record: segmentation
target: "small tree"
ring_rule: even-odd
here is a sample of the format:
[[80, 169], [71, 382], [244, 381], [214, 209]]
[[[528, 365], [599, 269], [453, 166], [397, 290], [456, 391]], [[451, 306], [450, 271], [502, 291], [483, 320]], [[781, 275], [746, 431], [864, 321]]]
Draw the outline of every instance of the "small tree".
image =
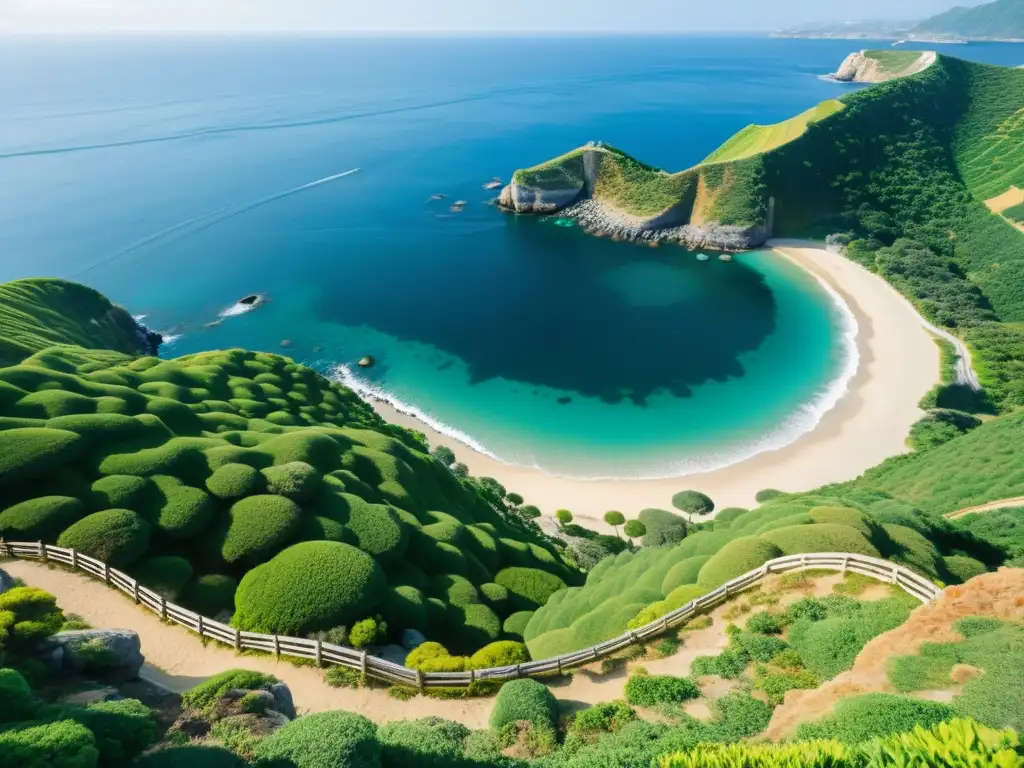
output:
[[573, 515], [572, 512], [566, 509], [560, 509], [555, 512], [555, 517], [561, 526], [565, 526], [571, 523], [573, 519]]
[[514, 506], [519, 507], [524, 503], [524, 498], [520, 494], [512, 492], [508, 492], [505, 497], [508, 502]]
[[519, 514], [528, 519], [535, 519], [541, 517], [541, 512], [539, 508], [533, 505], [525, 505], [519, 508]]
[[706, 515], [713, 511], [715, 506], [713, 501], [706, 495], [697, 491], [687, 490], [675, 494], [672, 498], [672, 504], [676, 508], [691, 515]]
[[631, 539], [631, 544], [635, 545], [634, 539], [642, 537], [646, 534], [647, 530], [645, 525], [641, 521], [633, 519], [626, 522], [624, 528], [624, 533]]
[[440, 444], [434, 448], [431, 453], [436, 458], [447, 467], [449, 467], [456, 462], [456, 457], [453, 451], [449, 448]]
[[605, 513], [604, 517], [604, 521], [613, 527], [617, 536], [621, 537], [618, 531], [618, 526], [625, 524], [625, 516], [619, 511], [612, 510]]
[[463, 478], [468, 477], [469, 473], [469, 469], [467, 465], [463, 463], [456, 463], [450, 467], [453, 474], [459, 477]]

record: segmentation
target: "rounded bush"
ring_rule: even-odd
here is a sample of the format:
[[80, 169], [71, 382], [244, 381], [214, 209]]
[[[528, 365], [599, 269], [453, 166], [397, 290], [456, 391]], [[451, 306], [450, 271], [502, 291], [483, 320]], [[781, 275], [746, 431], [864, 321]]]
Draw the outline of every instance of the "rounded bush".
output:
[[43, 496], [14, 505], [0, 513], [0, 538], [11, 540], [40, 540], [50, 543], [54, 542], [63, 530], [84, 516], [85, 508], [81, 501], [75, 498], [60, 496]]
[[509, 616], [505, 621], [503, 625], [503, 632], [507, 635], [515, 637], [522, 638], [527, 625], [534, 614], [534, 611], [519, 611]]
[[499, 571], [495, 577], [494, 582], [508, 590], [511, 606], [517, 610], [534, 610], [544, 605], [553, 594], [567, 587], [563, 580], [553, 574], [533, 568], [511, 567]]
[[100, 755], [100, 764], [107, 766], [124, 766], [155, 742], [157, 737], [157, 724], [153, 711], [136, 699], [97, 702], [83, 709], [72, 708], [67, 713], [72, 719], [89, 729], [94, 735]]
[[428, 768], [448, 768], [467, 764], [463, 757], [465, 740], [471, 731], [461, 724], [433, 717], [412, 721], [389, 722], [378, 729], [377, 736], [381, 746], [381, 768], [407, 768], [414, 766]]
[[175, 540], [187, 540], [199, 535], [211, 521], [215, 508], [212, 498], [204, 491], [183, 484], [177, 478], [168, 476], [156, 476], [151, 479], [156, 488], [154, 505], [140, 513], [165, 535]]
[[250, 670], [237, 668], [223, 671], [197, 685], [182, 695], [182, 704], [185, 709], [205, 714], [211, 712], [216, 706], [219, 700], [232, 690], [252, 691], [265, 689], [279, 681], [274, 676]]
[[290, 722], [271, 734], [258, 744], [255, 750], [256, 758], [273, 766], [280, 765], [292, 768], [380, 768], [381, 750], [376, 737], [376, 728], [372, 722], [358, 714], [341, 711], [330, 711], [306, 715]]
[[433, 577], [430, 581], [430, 589], [432, 594], [442, 599], [448, 604], [461, 607], [480, 602], [477, 589], [464, 577], [456, 575], [441, 575]]
[[682, 517], [665, 510], [650, 508], [641, 510], [637, 519], [647, 528], [641, 543], [646, 547], [672, 545], [682, 541], [686, 536], [687, 531], [686, 522]]
[[481, 648], [470, 657], [470, 667], [474, 669], [485, 669], [498, 667], [511, 666], [528, 662], [530, 657], [526, 647], [523, 643], [505, 640], [491, 643]]
[[133, 511], [121, 509], [111, 509], [88, 515], [66, 529], [58, 538], [58, 545], [73, 549], [102, 561], [115, 568], [123, 568], [132, 564], [142, 557], [148, 548], [151, 530], [149, 523]]
[[0, 724], [31, 719], [35, 710], [35, 705], [30, 687], [22, 675], [17, 670], [6, 668], [0, 668]]
[[303, 542], [284, 550], [268, 562], [249, 571], [242, 580], [236, 594], [236, 612], [234, 620], [239, 629], [295, 635], [347, 625], [373, 612], [382, 600], [387, 584], [383, 571], [373, 558], [352, 546], [337, 542]]
[[206, 481], [206, 488], [214, 497], [225, 500], [233, 500], [260, 493], [264, 490], [265, 484], [263, 476], [253, 467], [243, 464], [229, 463], [218, 468]]
[[801, 724], [797, 731], [798, 738], [805, 739], [826, 738], [852, 745], [860, 744], [875, 738], [913, 730], [917, 726], [927, 728], [955, 716], [955, 710], [948, 704], [918, 699], [886, 693], [871, 693], [841, 699], [836, 705], [833, 714], [819, 721]]
[[388, 566], [401, 560], [405, 554], [409, 543], [408, 529], [392, 507], [376, 504], [367, 504], [357, 497], [350, 497], [360, 503], [351, 503], [348, 520], [344, 522], [347, 543], [353, 544], [375, 557], [383, 566]]
[[491, 608], [481, 604], [472, 604], [464, 606], [450, 606], [448, 613], [454, 625], [453, 629], [457, 637], [468, 647], [475, 648], [485, 645], [498, 639], [501, 631], [501, 621]]
[[92, 483], [90, 497], [91, 505], [94, 510], [99, 510], [115, 508], [128, 509], [138, 512], [145, 508], [149, 494], [153, 491], [153, 485], [148, 479], [129, 475], [110, 475], [100, 478]]
[[338, 469], [342, 446], [326, 434], [312, 431], [295, 431], [275, 436], [261, 444], [260, 451], [273, 457], [274, 463], [279, 465], [294, 462], [304, 462], [323, 472], [327, 472]]
[[177, 599], [192, 576], [193, 570], [191, 563], [182, 557], [174, 556], [160, 556], [144, 560], [133, 569], [133, 576], [146, 587], [155, 591], [167, 599], [172, 601]]
[[481, 585], [479, 591], [484, 601], [494, 609], [499, 612], [504, 612], [509, 598], [509, 593], [507, 589], [499, 584], [489, 582]]
[[883, 524], [883, 528], [891, 543], [887, 547], [885, 553], [887, 557], [910, 567], [932, 578], [938, 578], [939, 573], [942, 569], [942, 561], [938, 551], [930, 540], [916, 530], [901, 525]]
[[546, 686], [534, 679], [518, 679], [506, 683], [497, 694], [492, 712], [489, 719], [490, 726], [495, 729], [500, 729], [509, 724], [521, 721], [527, 721], [538, 727], [553, 729], [558, 716], [558, 704], [554, 696]]
[[843, 524], [821, 523], [820, 524], [798, 525], [779, 528], [762, 534], [761, 539], [778, 547], [784, 555], [818, 552], [843, 552], [878, 557], [880, 552], [856, 529]]
[[0, 731], [0, 756], [6, 765], [18, 766], [18, 768], [95, 768], [99, 755], [93, 734], [83, 726], [69, 719], [42, 725], [27, 724]]
[[207, 574], [192, 579], [186, 586], [182, 594], [182, 602], [192, 610], [209, 617], [215, 617], [223, 611], [232, 611], [234, 607], [235, 595], [238, 585], [237, 580], [230, 576], [219, 574]]
[[700, 696], [700, 689], [691, 679], [662, 675], [633, 674], [628, 681], [625, 687], [625, 695], [628, 702], [632, 705], [651, 708], [661, 704], [677, 703]]
[[309, 464], [301, 461], [294, 461], [269, 467], [261, 471], [265, 479], [268, 493], [283, 496], [300, 502], [311, 499], [321, 487], [322, 481], [320, 472]]
[[133, 768], [180, 768], [184, 766], [191, 768], [245, 768], [248, 764], [233, 752], [226, 748], [194, 745], [173, 747], [158, 750], [139, 758], [132, 764]]
[[[987, 567], [979, 561], [970, 557], [959, 555], [942, 557], [945, 572], [948, 577], [946, 581], [953, 583], [964, 583], [977, 576], [987, 572]], [[0, 515], [0, 522], [2, 522], [2, 515]]]
[[260, 495], [249, 497], [235, 503], [230, 509], [228, 525], [223, 537], [220, 552], [225, 561], [230, 564], [245, 562], [258, 563], [279, 550], [297, 530], [301, 517], [301, 510], [294, 502], [281, 496]]
[[784, 495], [784, 492], [774, 489], [762, 489], [755, 494], [755, 499], [758, 504], [764, 504], [774, 499]]
[[716, 526], [730, 523], [737, 518], [748, 513], [748, 509], [737, 507], [730, 507], [721, 510], [715, 515], [714, 519]]
[[661, 591], [665, 596], [682, 585], [697, 584], [700, 571], [710, 558], [710, 555], [687, 557], [671, 567], [666, 574], [661, 585]]
[[732, 579], [760, 566], [769, 560], [779, 557], [783, 554], [782, 550], [774, 544], [757, 537], [748, 536], [736, 539], [728, 543], [707, 561], [700, 571], [697, 583], [714, 588]]
[[714, 502], [706, 495], [700, 492], [692, 490], [686, 490], [673, 495], [672, 500], [672, 505], [676, 508], [689, 514], [702, 515], [710, 514], [714, 509]]
[[406, 585], [389, 587], [384, 593], [379, 608], [380, 613], [390, 628], [395, 629], [413, 628], [423, 630], [429, 628], [429, 623], [426, 600], [422, 592], [414, 587]]
[[3, 431], [0, 435], [0, 487], [9, 487], [30, 479], [43, 476], [77, 457], [86, 445], [86, 441], [78, 435], [68, 431], [44, 428], [23, 428]]
[[450, 656], [449, 652], [444, 646], [437, 642], [433, 641], [427, 641], [411, 651], [406, 657], [404, 665], [412, 669], [420, 669], [424, 663], [439, 658]]

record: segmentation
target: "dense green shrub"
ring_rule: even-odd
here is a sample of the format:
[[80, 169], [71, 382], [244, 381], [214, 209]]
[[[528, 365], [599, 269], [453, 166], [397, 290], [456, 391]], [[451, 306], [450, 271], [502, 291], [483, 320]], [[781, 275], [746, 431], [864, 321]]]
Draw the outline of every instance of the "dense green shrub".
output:
[[987, 572], [986, 566], [981, 562], [973, 558], [961, 555], [950, 555], [942, 558], [947, 583], [964, 583], [977, 576]]
[[0, 668], [0, 724], [23, 720], [30, 720], [35, 710], [35, 703], [29, 686], [25, 679], [17, 670], [4, 668]]
[[64, 621], [64, 614], [56, 605], [55, 596], [38, 588], [22, 586], [12, 588], [0, 595], [0, 650], [16, 651], [22, 653], [30, 651], [38, 642], [59, 631]]
[[519, 611], [512, 614], [506, 618], [503, 624], [503, 632], [507, 635], [514, 637], [522, 638], [527, 625], [534, 614], [534, 611]]
[[758, 537], [746, 536], [729, 542], [707, 561], [700, 571], [697, 583], [711, 587], [717, 587], [730, 580], [762, 565], [767, 561], [782, 555], [782, 550], [773, 543]]
[[496, 667], [511, 666], [528, 662], [530, 657], [525, 645], [521, 643], [510, 641], [497, 641], [481, 648], [470, 657], [470, 666], [474, 669], [484, 669]]
[[0, 538], [17, 541], [34, 541], [41, 540], [48, 543], [53, 543], [64, 529], [80, 519], [85, 513], [85, 508], [81, 501], [75, 498], [60, 496], [41, 496], [9, 507], [0, 513]]
[[301, 510], [294, 502], [281, 496], [259, 495], [245, 498], [232, 505], [229, 515], [229, 522], [222, 539], [221, 555], [228, 564], [242, 563], [254, 564], [261, 562], [281, 549], [296, 531], [301, 519]]
[[192, 768], [245, 768], [247, 763], [230, 750], [220, 747], [190, 745], [162, 749], [149, 753], [135, 761], [134, 768], [178, 768], [183, 765]]
[[529, 721], [538, 727], [553, 728], [558, 716], [558, 705], [554, 696], [546, 686], [536, 680], [528, 679], [520, 679], [507, 682], [498, 693], [489, 721], [492, 728], [499, 729], [509, 724], [519, 721]]
[[28, 723], [0, 731], [0, 765], [22, 768], [96, 768], [99, 754], [93, 734], [81, 725], [69, 720], [40, 724]]
[[268, 493], [286, 497], [299, 502], [306, 501], [312, 498], [320, 487], [321, 483], [321, 475], [313, 466], [301, 461], [294, 461], [262, 469], [262, 474], [265, 479]]
[[780, 616], [766, 611], [762, 611], [753, 614], [747, 619], [746, 628], [748, 632], [763, 634], [778, 634], [782, 632], [783, 626], [783, 622]]
[[496, 612], [501, 613], [505, 612], [509, 597], [509, 593], [506, 588], [498, 584], [489, 582], [480, 585], [480, 594], [483, 598]]
[[697, 491], [687, 490], [675, 494], [672, 498], [672, 505], [676, 508], [689, 514], [702, 515], [710, 514], [714, 509], [714, 502], [706, 495]]
[[784, 492], [774, 489], [762, 489], [755, 494], [755, 498], [758, 504], [765, 504], [774, 499], [784, 495]]
[[187, 709], [195, 710], [199, 712], [209, 712], [225, 694], [234, 689], [249, 691], [264, 689], [279, 681], [274, 676], [245, 669], [231, 669], [217, 674], [189, 690], [182, 695], [182, 706]]
[[721, 526], [725, 526], [737, 518], [748, 513], [750, 510], [738, 507], [731, 507], [720, 510], [715, 516], [714, 521], [716, 527]]
[[662, 675], [633, 674], [629, 679], [625, 687], [625, 695], [628, 702], [632, 705], [651, 708], [659, 704], [670, 703], [676, 703], [700, 696], [700, 689], [691, 679]]
[[937, 579], [942, 568], [941, 556], [933, 543], [920, 532], [911, 528], [900, 525], [884, 524], [883, 527], [891, 543], [883, 554], [888, 558], [901, 563], [915, 570], [932, 579]]
[[225, 500], [233, 500], [260, 493], [265, 489], [265, 481], [263, 475], [253, 467], [243, 464], [233, 464], [229, 463], [218, 468], [206, 481], [206, 488], [215, 497]]
[[294, 635], [344, 625], [370, 613], [380, 604], [386, 589], [386, 579], [379, 565], [367, 554], [346, 544], [335, 542], [304, 542], [288, 548], [269, 561], [249, 571], [243, 578], [236, 593], [236, 610], [234, 622], [241, 629]]
[[798, 525], [779, 528], [762, 534], [761, 539], [778, 547], [784, 555], [819, 552], [841, 552], [858, 554], [875, 557], [879, 556], [878, 550], [857, 530], [847, 525], [828, 523], [806, 525]]
[[238, 587], [238, 581], [230, 576], [219, 574], [207, 574], [192, 579], [186, 586], [182, 595], [182, 602], [188, 607], [204, 616], [215, 617], [222, 611], [233, 611], [234, 605], [235, 593]]
[[296, 768], [378, 768], [381, 764], [381, 748], [376, 738], [376, 729], [372, 722], [360, 715], [341, 711], [332, 711], [306, 715], [287, 724], [270, 735], [256, 747], [256, 755], [261, 764], [264, 762], [271, 766], [281, 765]]
[[578, 733], [613, 732], [619, 730], [628, 723], [636, 720], [636, 712], [624, 702], [620, 700], [611, 702], [597, 704], [582, 710], [575, 715], [570, 727], [571, 732]]
[[701, 569], [711, 556], [707, 555], [690, 557], [683, 559], [671, 567], [666, 574], [661, 585], [661, 590], [663, 594], [667, 595], [680, 586], [696, 584]]
[[146, 478], [129, 475], [109, 475], [98, 479], [92, 483], [90, 491], [90, 501], [93, 510], [98, 511], [106, 509], [128, 509], [138, 512], [144, 509], [149, 499], [149, 494], [154, 490], [151, 482]]
[[452, 626], [453, 635], [470, 648], [477, 648], [497, 640], [501, 632], [501, 622], [498, 616], [487, 606], [480, 604], [470, 604], [463, 606], [450, 606], [448, 613]]
[[365, 503], [359, 498], [341, 494], [350, 500], [349, 518], [345, 522], [346, 542], [354, 545], [372, 555], [384, 566], [389, 566], [400, 561], [405, 554], [409, 541], [408, 529], [393, 508], [383, 505]]
[[174, 539], [183, 540], [194, 538], [204, 530], [212, 518], [215, 510], [212, 498], [204, 491], [184, 485], [176, 477], [154, 476], [152, 481], [157, 490], [154, 495], [159, 499], [151, 508], [143, 509], [140, 513], [162, 533]]
[[390, 626], [427, 630], [429, 623], [426, 600], [422, 592], [414, 587], [405, 585], [391, 587], [384, 593], [379, 608], [381, 614]]
[[42, 428], [26, 428], [24, 429], [11, 429], [0, 433], [0, 487], [9, 487], [21, 482], [45, 475], [78, 456], [85, 446], [86, 441], [74, 433], [62, 430]]
[[170, 600], [176, 600], [193, 575], [193, 569], [188, 560], [178, 556], [160, 556], [143, 560], [133, 568], [132, 574], [139, 582]]
[[441, 598], [449, 605], [462, 607], [480, 602], [478, 591], [469, 580], [462, 576], [454, 575], [442, 575], [433, 577], [430, 581], [430, 587], [433, 595]]
[[97, 702], [86, 707], [69, 707], [64, 710], [64, 716], [81, 724], [93, 733], [100, 756], [100, 764], [106, 766], [124, 766], [154, 743], [157, 737], [157, 724], [153, 711], [136, 699]]
[[646, 530], [642, 542], [643, 546], [660, 546], [677, 544], [685, 538], [687, 531], [686, 521], [680, 516], [664, 510], [648, 508], [640, 511], [637, 519], [645, 526]]
[[372, 617], [358, 621], [353, 624], [349, 634], [349, 642], [352, 647], [358, 649], [364, 648], [379, 642], [387, 636], [387, 624]]
[[439, 643], [434, 641], [427, 641], [411, 651], [406, 657], [404, 664], [408, 667], [414, 669], [421, 669], [424, 663], [440, 658], [447, 657], [451, 655], [447, 649]]
[[111, 509], [88, 515], [64, 530], [58, 538], [58, 546], [71, 548], [100, 560], [115, 568], [123, 568], [137, 561], [148, 549], [151, 527], [142, 517], [129, 510]]
[[496, 574], [494, 582], [508, 590], [511, 606], [518, 611], [534, 610], [545, 604], [552, 594], [567, 587], [563, 580], [553, 574], [533, 568], [512, 567], [503, 569]]
[[410, 721], [401, 721], [385, 724], [378, 729], [377, 736], [381, 746], [381, 768], [406, 768], [410, 766], [423, 766], [427, 768], [469, 768], [470, 763], [463, 759], [464, 742], [471, 732], [461, 724], [433, 717]]
[[833, 714], [818, 721], [800, 724], [796, 733], [799, 739], [834, 739], [847, 744], [856, 745], [876, 737], [887, 736], [912, 730], [916, 726], [929, 727], [955, 716], [953, 708], [946, 704], [883, 693], [872, 693], [842, 699], [837, 703]]

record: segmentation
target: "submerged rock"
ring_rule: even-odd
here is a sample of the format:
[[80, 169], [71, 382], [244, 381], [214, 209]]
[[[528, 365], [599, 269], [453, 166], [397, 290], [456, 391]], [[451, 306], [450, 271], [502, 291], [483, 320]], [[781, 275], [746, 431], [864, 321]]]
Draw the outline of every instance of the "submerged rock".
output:
[[367, 355], [363, 357], [358, 361], [359, 367], [365, 368], [369, 368], [374, 366], [376, 362], [375, 358], [371, 355]]

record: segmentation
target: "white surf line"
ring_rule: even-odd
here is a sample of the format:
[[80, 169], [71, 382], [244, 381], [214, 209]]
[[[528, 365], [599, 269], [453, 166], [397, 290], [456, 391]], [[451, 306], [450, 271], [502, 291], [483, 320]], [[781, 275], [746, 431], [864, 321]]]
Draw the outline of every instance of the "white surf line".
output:
[[362, 168], [356, 168], [329, 176], [247, 203], [228, 205], [168, 227], [134, 242], [117, 252], [95, 262], [71, 276], [76, 278], [89, 272], [98, 267], [121, 258], [154, 242], [171, 236], [197, 224], [204, 224], [191, 230], [186, 234], [195, 234], [209, 227], [266, 204], [345, 177], [358, 173]]

